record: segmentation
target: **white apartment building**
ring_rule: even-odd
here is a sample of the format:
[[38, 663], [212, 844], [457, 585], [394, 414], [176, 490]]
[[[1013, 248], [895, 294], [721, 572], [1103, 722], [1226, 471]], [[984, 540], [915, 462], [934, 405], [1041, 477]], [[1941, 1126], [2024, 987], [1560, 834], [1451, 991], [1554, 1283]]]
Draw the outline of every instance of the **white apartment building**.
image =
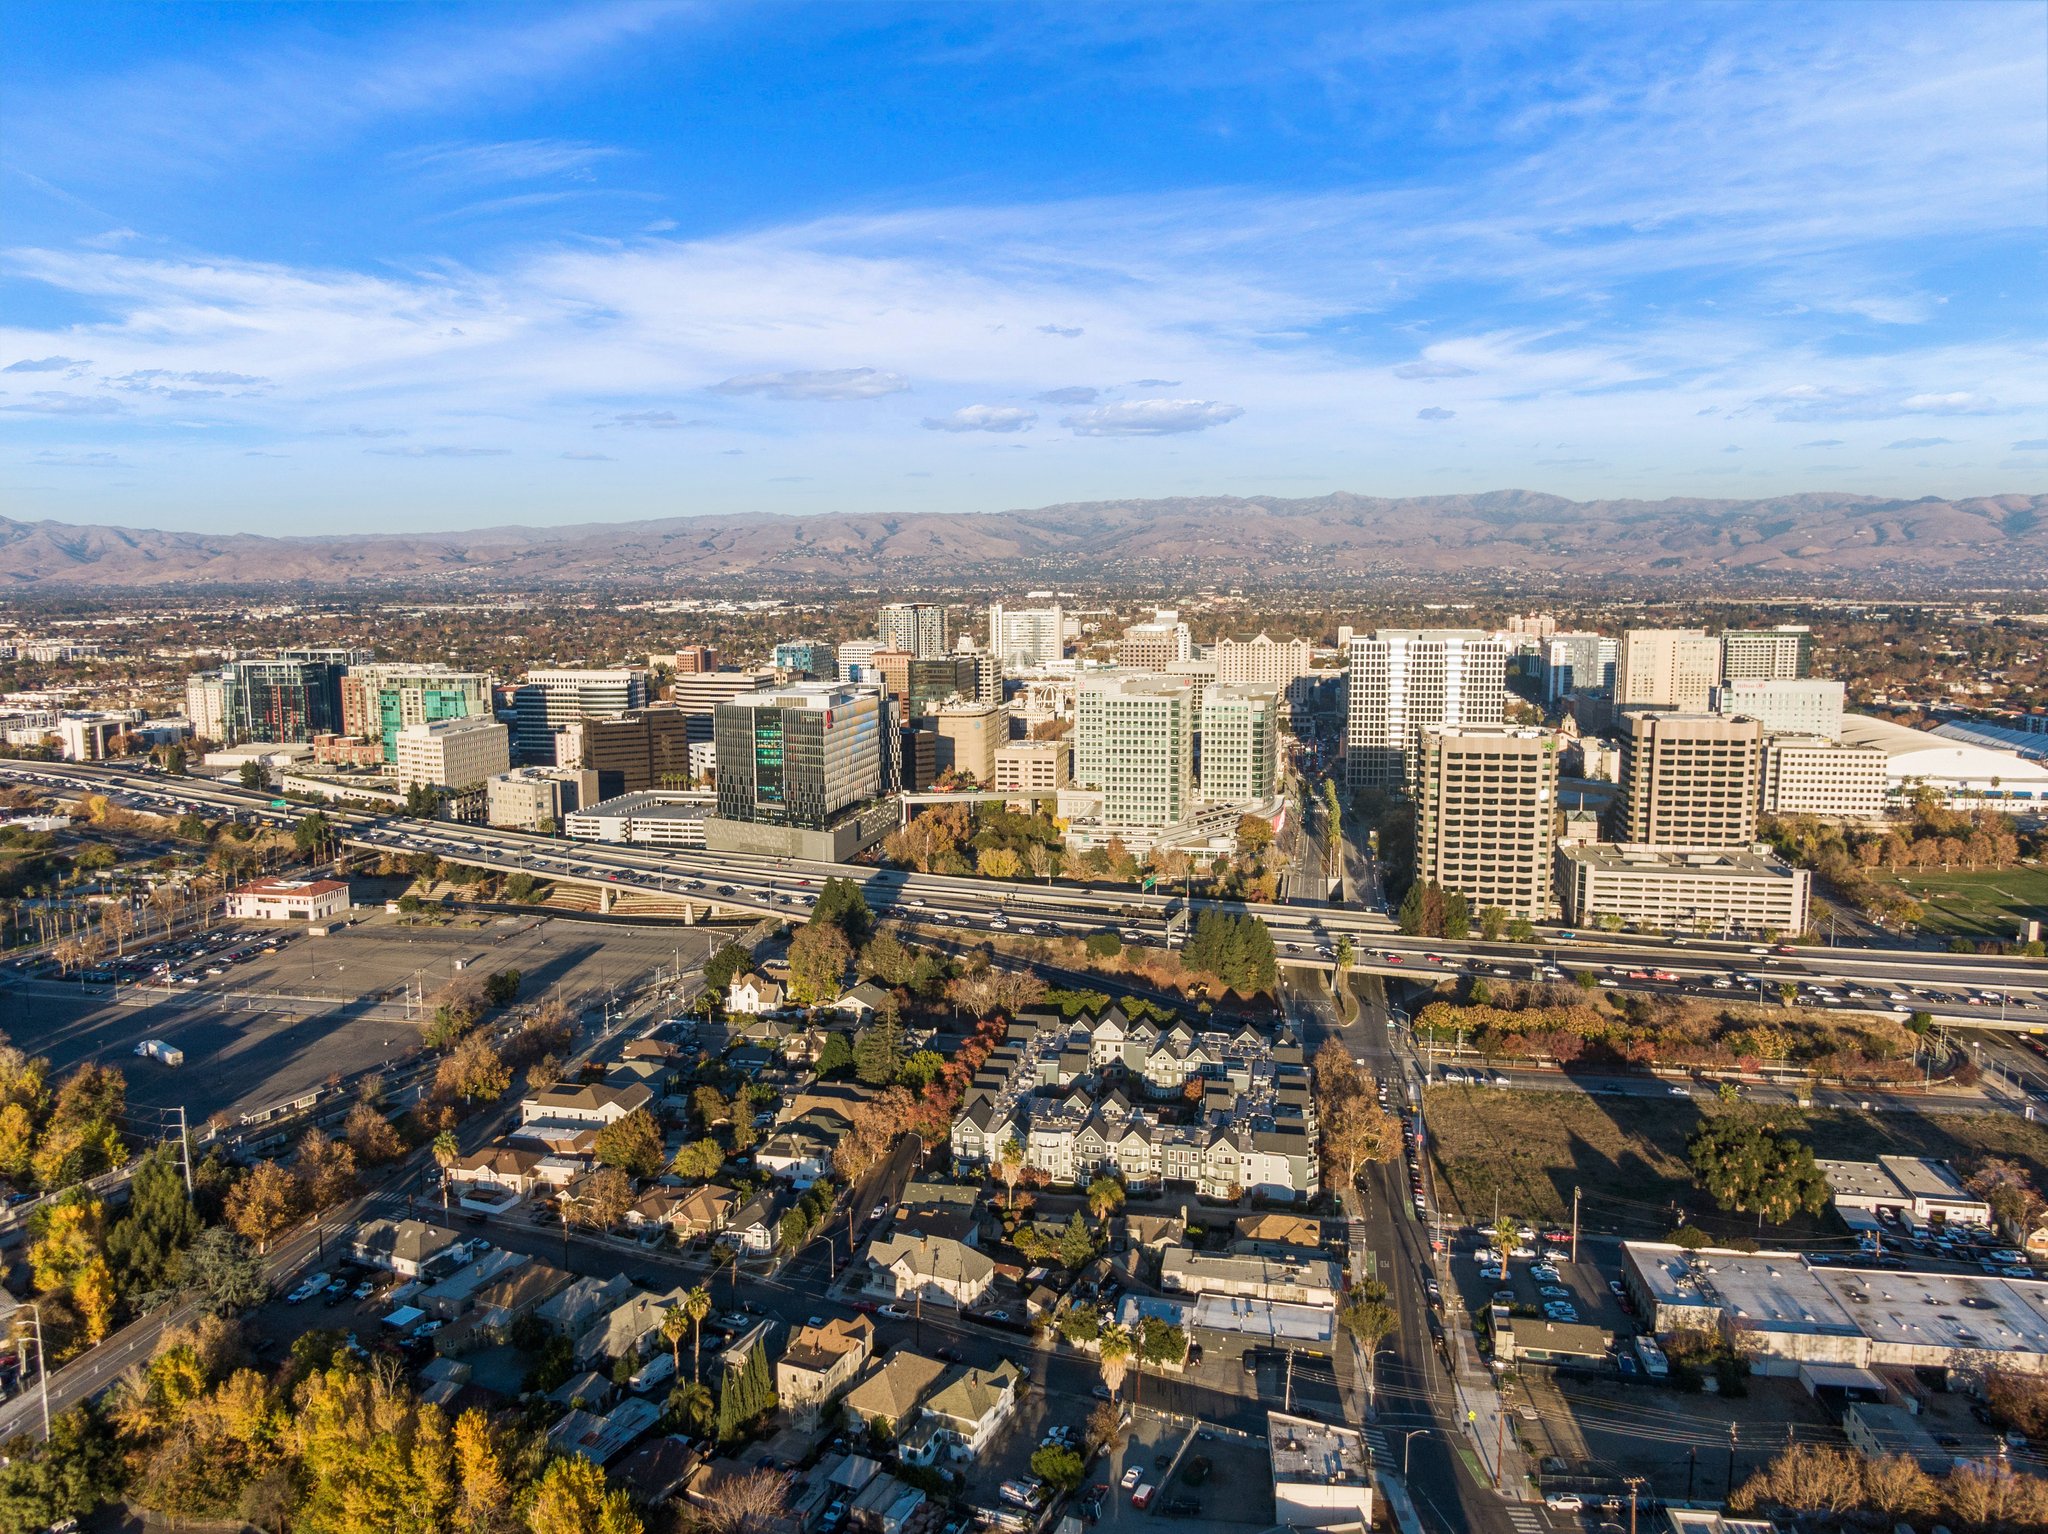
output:
[[1810, 628], [1804, 625], [1780, 625], [1768, 630], [1727, 630], [1721, 637], [1723, 660], [1723, 678], [1727, 680], [1786, 680], [1807, 678], [1810, 673], [1812, 638]]
[[1616, 708], [1660, 708], [1695, 713], [1707, 711], [1711, 690], [1722, 680], [1722, 641], [1699, 630], [1640, 630], [1627, 630], [1620, 645], [1615, 682]]
[[878, 636], [882, 648], [908, 651], [914, 659], [942, 658], [948, 651], [947, 617], [945, 606], [934, 603], [890, 603], [881, 607], [878, 620]]
[[1557, 805], [1558, 739], [1548, 731], [1499, 726], [1425, 730], [1411, 796], [1415, 809], [1415, 877], [1466, 897], [1475, 913], [1496, 906], [1513, 916], [1539, 920], [1551, 909], [1553, 821]]
[[1072, 747], [1066, 740], [1031, 740], [1001, 745], [994, 751], [994, 787], [999, 791], [1040, 794], [1054, 793], [1071, 780]]
[[998, 603], [989, 608], [989, 650], [1004, 672], [1039, 670], [1056, 664], [1064, 657], [1065, 610], [1056, 602], [1049, 606], [1013, 607]]
[[867, 679], [862, 673], [873, 669], [873, 656], [885, 647], [879, 639], [863, 639], [842, 641], [835, 651], [839, 680], [851, 682]]
[[218, 674], [200, 674], [187, 677], [185, 715], [191, 720], [194, 736], [218, 742], [227, 740], [231, 719], [232, 689], [229, 683]]
[[1400, 789], [1408, 780], [1423, 730], [1431, 728], [1499, 725], [1505, 721], [1506, 643], [1479, 630], [1382, 630], [1368, 637], [1354, 635], [1349, 642], [1349, 707], [1346, 737], [1346, 774], [1351, 788]]
[[493, 827], [531, 831], [553, 831], [560, 828], [568, 814], [597, 799], [597, 773], [573, 768], [535, 768], [517, 769], [495, 775], [486, 783], [486, 822]]
[[1238, 805], [1247, 808], [1269, 802], [1279, 793], [1279, 742], [1280, 692], [1272, 684], [1226, 684], [1218, 681], [1202, 689], [1200, 796], [1205, 803]]
[[1713, 690], [1713, 711], [1724, 715], [1743, 716], [1759, 720], [1767, 734], [1785, 734], [1840, 739], [1844, 707], [1844, 684], [1837, 680], [1808, 678], [1731, 680]]
[[1248, 684], [1276, 688], [1285, 694], [1293, 682], [1312, 672], [1312, 647], [1305, 639], [1277, 640], [1262, 632], [1251, 640], [1221, 639], [1211, 648], [1210, 655], [1216, 666], [1216, 681], [1225, 684]]
[[403, 725], [395, 733], [395, 777], [401, 789], [420, 787], [465, 789], [479, 785], [510, 768], [510, 732], [506, 726], [485, 716]]
[[1542, 670], [1546, 702], [1556, 703], [1569, 695], [1609, 695], [1613, 689], [1620, 647], [1614, 638], [1590, 632], [1566, 632], [1549, 635], [1541, 641]]
[[1074, 783], [1102, 793], [1102, 819], [1106, 824], [1158, 828], [1172, 826], [1188, 818], [1194, 806], [1194, 695], [1186, 678], [1108, 670], [1085, 678], [1078, 688], [1074, 737]]
[[1830, 822], [1879, 822], [1886, 818], [1890, 790], [1889, 757], [1876, 747], [1852, 746], [1821, 736], [1771, 735], [1763, 741], [1762, 813], [1786, 817], [1805, 813]]

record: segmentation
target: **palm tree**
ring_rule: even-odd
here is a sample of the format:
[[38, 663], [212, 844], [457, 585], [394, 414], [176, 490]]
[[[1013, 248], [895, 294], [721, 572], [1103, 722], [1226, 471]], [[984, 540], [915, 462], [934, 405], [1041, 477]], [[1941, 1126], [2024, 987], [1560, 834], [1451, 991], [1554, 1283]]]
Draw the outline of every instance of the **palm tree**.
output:
[[448, 1209], [450, 1186], [450, 1169], [460, 1154], [459, 1141], [451, 1129], [442, 1129], [432, 1143], [432, 1155], [443, 1171], [443, 1191], [444, 1213]]
[[663, 1316], [660, 1326], [660, 1333], [663, 1339], [670, 1342], [676, 1373], [680, 1374], [680, 1341], [691, 1329], [691, 1319], [683, 1307], [679, 1305], [669, 1309]]
[[1097, 1340], [1099, 1363], [1104, 1382], [1114, 1400], [1118, 1394], [1134, 1351], [1131, 1334], [1121, 1326], [1110, 1325], [1103, 1328]]
[[1025, 1158], [1025, 1148], [1013, 1133], [1003, 1144], [998, 1155], [998, 1172], [1007, 1187], [1006, 1204], [1014, 1207], [1014, 1188]]
[[675, 1417], [687, 1423], [700, 1434], [706, 1433], [715, 1419], [716, 1411], [715, 1399], [710, 1389], [698, 1381], [680, 1384], [670, 1392], [666, 1402], [667, 1410]]
[[701, 1381], [701, 1322], [709, 1316], [713, 1306], [712, 1297], [708, 1288], [703, 1285], [697, 1285], [688, 1290], [683, 1297], [679, 1309], [689, 1319], [693, 1332], [693, 1380]]
[[1089, 1209], [1099, 1222], [1106, 1224], [1108, 1216], [1125, 1202], [1125, 1193], [1122, 1185], [1113, 1178], [1105, 1174], [1094, 1178], [1088, 1186], [1086, 1194]]

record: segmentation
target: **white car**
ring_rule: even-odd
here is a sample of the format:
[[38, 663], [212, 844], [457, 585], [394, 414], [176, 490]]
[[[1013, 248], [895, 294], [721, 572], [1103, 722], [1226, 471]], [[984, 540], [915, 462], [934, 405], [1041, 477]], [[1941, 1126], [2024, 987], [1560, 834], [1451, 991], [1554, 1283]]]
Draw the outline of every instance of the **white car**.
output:
[[898, 1304], [888, 1304], [880, 1307], [877, 1313], [882, 1317], [893, 1320], [909, 1319], [911, 1314], [910, 1309]]
[[1574, 1513], [1583, 1512], [1585, 1504], [1582, 1497], [1575, 1493], [1566, 1492], [1548, 1494], [1545, 1499], [1545, 1506], [1552, 1511]]

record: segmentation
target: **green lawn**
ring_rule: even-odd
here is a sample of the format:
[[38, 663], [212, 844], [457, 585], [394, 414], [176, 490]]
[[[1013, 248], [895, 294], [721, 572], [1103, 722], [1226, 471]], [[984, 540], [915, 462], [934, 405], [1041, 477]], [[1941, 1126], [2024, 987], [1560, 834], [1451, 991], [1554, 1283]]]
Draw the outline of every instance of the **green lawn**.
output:
[[1994, 872], [1957, 872], [1902, 876], [1901, 884], [1925, 909], [1924, 929], [1941, 935], [2008, 940], [2015, 936], [2016, 918], [2027, 916], [2048, 920], [2048, 868], [2020, 868]]
[[[1675, 1202], [1709, 1232], [1756, 1235], [1755, 1220], [1719, 1216], [1692, 1182], [1684, 1148], [1701, 1115], [1692, 1102], [1441, 1086], [1426, 1095], [1440, 1198], [1467, 1221], [1488, 1222], [1498, 1193], [1500, 1211], [1547, 1222], [1568, 1220], [1574, 1184], [1583, 1189], [1588, 1226], [1643, 1237], [1669, 1229], [1665, 1210]], [[1964, 1176], [1985, 1156], [2007, 1157], [2031, 1168], [2038, 1186], [2048, 1186], [2048, 1127], [2007, 1114], [1871, 1113], [1849, 1110], [1802, 1113], [1796, 1131], [1821, 1158], [1872, 1159], [1889, 1153], [1951, 1160]], [[1818, 1222], [1800, 1221], [1779, 1233], [1788, 1238], [1836, 1227], [1829, 1215]]]

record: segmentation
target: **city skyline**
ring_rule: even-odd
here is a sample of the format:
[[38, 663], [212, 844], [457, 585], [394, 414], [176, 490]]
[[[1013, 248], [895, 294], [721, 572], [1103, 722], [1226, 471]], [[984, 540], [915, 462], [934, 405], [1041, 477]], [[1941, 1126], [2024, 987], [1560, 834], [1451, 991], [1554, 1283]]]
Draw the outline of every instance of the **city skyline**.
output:
[[0, 454], [15, 515], [204, 531], [390, 531], [739, 512], [985, 511], [1068, 500], [1184, 494], [1453, 493], [1515, 484], [1572, 496], [1981, 495], [2038, 488], [2048, 456], [2040, 357], [2044, 15], [2025, 7], [1159, 11], [673, 8], [472, 9], [281, 7], [156, 12], [17, 7], [3, 117], [11, 233], [0, 262]]

